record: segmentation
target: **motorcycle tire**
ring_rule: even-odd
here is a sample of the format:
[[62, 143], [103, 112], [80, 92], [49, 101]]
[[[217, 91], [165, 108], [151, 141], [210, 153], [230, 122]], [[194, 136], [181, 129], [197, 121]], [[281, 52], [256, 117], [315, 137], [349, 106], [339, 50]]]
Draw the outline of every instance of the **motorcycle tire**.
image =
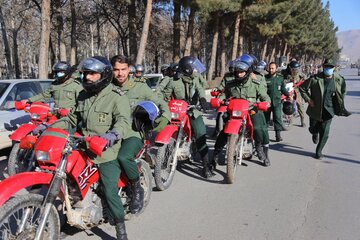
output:
[[[0, 239], [20, 239], [27, 240], [34, 239], [37, 231], [37, 227], [40, 221], [43, 196], [36, 194], [28, 194], [24, 195], [20, 195], [12, 198], [5, 203], [0, 209]], [[47, 240], [52, 240], [59, 239], [60, 235], [60, 222], [58, 214], [55, 206], [52, 206], [48, 218], [43, 234], [42, 239]], [[19, 228], [18, 224], [20, 225], [24, 222], [24, 230], [19, 233]], [[21, 218], [26, 217], [26, 220]]]
[[227, 169], [226, 167], [227, 173], [226, 177], [227, 183], [231, 184], [234, 183], [235, 179], [235, 175], [237, 167], [237, 148], [239, 137], [239, 135], [235, 134], [229, 134], [227, 144], [226, 158], [227, 160]]
[[7, 167], [9, 176], [11, 176], [21, 172], [31, 171], [35, 169], [35, 161], [31, 158], [35, 157], [33, 153], [33, 149], [20, 149], [19, 147], [19, 143], [17, 142], [18, 143], [14, 143], [13, 147], [10, 153], [8, 161], [8, 165]]
[[140, 183], [144, 190], [144, 205], [142, 209], [139, 213], [142, 213], [147, 205], [149, 204], [152, 190], [152, 177], [151, 170], [149, 165], [146, 161], [142, 160], [141, 159], [140, 178]]
[[161, 191], [165, 190], [169, 188], [172, 182], [174, 177], [175, 171], [171, 171], [171, 165], [176, 150], [175, 148], [176, 144], [176, 142], [174, 138], [170, 138], [169, 143], [163, 145], [158, 148], [157, 156], [155, 161], [154, 174], [155, 182], [157, 189]]

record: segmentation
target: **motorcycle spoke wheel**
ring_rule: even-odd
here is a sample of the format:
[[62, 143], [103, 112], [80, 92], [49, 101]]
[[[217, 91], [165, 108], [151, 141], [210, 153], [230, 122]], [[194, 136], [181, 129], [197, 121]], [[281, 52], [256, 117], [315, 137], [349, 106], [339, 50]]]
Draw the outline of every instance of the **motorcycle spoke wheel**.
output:
[[151, 171], [150, 167], [148, 163], [142, 160], [141, 162], [140, 179], [140, 184], [144, 191], [144, 205], [140, 213], [144, 211], [145, 208], [148, 204], [150, 200], [152, 189], [152, 180]]
[[[43, 196], [36, 194], [27, 194], [14, 197], [1, 206], [0, 211], [0, 239], [13, 240], [31, 240], [35, 238], [36, 232], [41, 220], [41, 216]], [[47, 240], [58, 239], [60, 234], [60, 222], [58, 214], [54, 205], [51, 209], [45, 228], [42, 239]]]
[[31, 171], [35, 168], [34, 163], [35, 163], [31, 157], [35, 157], [33, 153], [33, 149], [20, 149], [19, 147], [19, 143], [14, 143], [13, 147], [9, 156], [8, 165], [8, 172], [9, 176], [11, 176], [21, 172], [30, 171]]
[[235, 179], [235, 174], [237, 167], [237, 149], [238, 135], [233, 134], [229, 134], [227, 144], [227, 149], [226, 153], [227, 161], [227, 173], [226, 177], [227, 183], [231, 184], [234, 183]]
[[155, 183], [158, 190], [162, 191], [168, 189], [171, 184], [174, 177], [175, 171], [172, 171], [172, 164], [176, 164], [176, 161], [173, 160], [176, 151], [175, 147], [176, 143], [175, 139], [171, 138], [168, 144], [165, 144], [160, 147], [159, 147], [155, 163], [154, 173], [155, 177]]

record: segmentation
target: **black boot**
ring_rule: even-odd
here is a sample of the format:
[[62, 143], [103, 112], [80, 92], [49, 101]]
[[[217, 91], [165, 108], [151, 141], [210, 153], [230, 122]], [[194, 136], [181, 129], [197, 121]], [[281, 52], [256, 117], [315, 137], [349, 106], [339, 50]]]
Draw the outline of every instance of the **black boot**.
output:
[[214, 170], [215, 169], [217, 164], [219, 164], [219, 161], [221, 150], [215, 149], [213, 153], [213, 158], [212, 162], [214, 166]]
[[208, 156], [208, 154], [207, 154], [202, 158], [203, 164], [203, 174], [206, 179], [208, 179], [214, 176], [215, 174], [213, 173], [214, 167], [215, 165], [216, 167], [216, 163], [214, 162], [213, 162], [210, 164]]
[[263, 150], [265, 157], [264, 162], [264, 166], [268, 167], [269, 165], [270, 167], [270, 161], [268, 155], [268, 149], [269, 149], [268, 145], [263, 145], [262, 148], [263, 146]]
[[276, 141], [277, 142], [283, 141], [283, 140], [281, 136], [281, 131], [275, 131]]
[[117, 240], [128, 240], [126, 231], [125, 224], [124, 222], [118, 222], [120, 223], [116, 223], [115, 230], [116, 228], [116, 234]]
[[132, 197], [130, 206], [130, 210], [132, 214], [135, 214], [141, 211], [143, 207], [144, 203], [144, 191], [140, 183], [140, 178], [138, 178], [134, 180], [129, 180], [131, 188], [132, 193]]
[[266, 157], [263, 151], [262, 145], [260, 144], [256, 144], [255, 148], [257, 153], [258, 158], [260, 161], [264, 161]]

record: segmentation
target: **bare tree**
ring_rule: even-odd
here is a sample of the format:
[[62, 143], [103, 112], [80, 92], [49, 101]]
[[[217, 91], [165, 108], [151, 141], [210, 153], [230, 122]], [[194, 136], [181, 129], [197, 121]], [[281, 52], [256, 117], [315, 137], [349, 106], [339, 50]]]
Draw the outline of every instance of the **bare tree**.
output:
[[50, 27], [50, 4], [51, 0], [44, 0], [42, 1], [41, 14], [41, 33], [40, 44], [39, 63], [38, 61], [39, 69], [39, 78], [42, 79], [48, 78], [48, 64], [49, 62], [48, 57], [49, 49]]
[[145, 17], [143, 26], [142, 33], [140, 41], [139, 48], [136, 59], [136, 64], [141, 64], [143, 60], [144, 57], [147, 40], [149, 29], [151, 19], [152, 5], [152, 0], [147, 0], [147, 3]]
[[212, 48], [211, 55], [210, 64], [207, 77], [207, 81], [213, 80], [212, 79], [215, 68], [216, 60], [217, 48], [218, 44], [219, 28], [219, 20], [220, 16], [218, 12], [215, 15], [214, 31], [212, 44]]
[[190, 11], [188, 27], [188, 29], [186, 37], [186, 42], [185, 47], [184, 56], [189, 56], [191, 53], [192, 46], [192, 42], [194, 30], [194, 25], [196, 14], [196, 10], [195, 6], [192, 5]]
[[76, 38], [77, 34], [76, 33], [76, 25], [77, 21], [76, 14], [75, 0], [70, 0], [71, 16], [71, 41], [70, 60], [70, 64], [75, 66], [76, 62], [77, 47]]
[[9, 43], [7, 37], [6, 26], [3, 15], [3, 10], [1, 4], [0, 7], [0, 23], [2, 35], [4, 47], [5, 55], [7, 66], [8, 76], [9, 78], [13, 78], [14, 77], [14, 73], [11, 60], [11, 53]]

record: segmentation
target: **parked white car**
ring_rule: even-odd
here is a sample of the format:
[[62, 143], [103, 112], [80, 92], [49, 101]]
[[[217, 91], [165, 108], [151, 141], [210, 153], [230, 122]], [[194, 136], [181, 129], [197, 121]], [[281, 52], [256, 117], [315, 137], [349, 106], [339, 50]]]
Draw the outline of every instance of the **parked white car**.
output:
[[0, 149], [12, 146], [11, 140], [9, 139], [9, 135], [21, 124], [29, 122], [30, 118], [29, 114], [23, 111], [16, 111], [14, 102], [29, 98], [40, 93], [50, 86], [50, 85], [53, 80], [47, 79], [43, 80], [35, 79], [13, 79], [9, 80], [0, 80]]

